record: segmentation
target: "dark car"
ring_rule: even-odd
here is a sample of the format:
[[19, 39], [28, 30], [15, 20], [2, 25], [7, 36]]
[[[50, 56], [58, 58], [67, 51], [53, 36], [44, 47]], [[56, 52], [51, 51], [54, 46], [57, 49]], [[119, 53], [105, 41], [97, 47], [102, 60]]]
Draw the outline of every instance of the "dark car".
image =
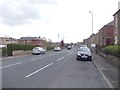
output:
[[69, 46], [68, 45], [67, 50], [71, 50], [71, 48], [73, 47]]
[[92, 60], [92, 55], [90, 49], [87, 47], [80, 47], [77, 52], [77, 60]]

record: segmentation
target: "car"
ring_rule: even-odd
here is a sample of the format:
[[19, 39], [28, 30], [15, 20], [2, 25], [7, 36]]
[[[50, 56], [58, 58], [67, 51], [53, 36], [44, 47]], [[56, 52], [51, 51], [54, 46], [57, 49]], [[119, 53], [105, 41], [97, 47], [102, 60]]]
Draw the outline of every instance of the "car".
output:
[[80, 47], [87, 47], [87, 45], [80, 45]]
[[71, 50], [71, 48], [73, 47], [69, 46], [68, 45], [67, 50]]
[[41, 47], [34, 47], [32, 50], [32, 54], [45, 54], [46, 50]]
[[77, 52], [77, 60], [91, 60], [92, 62], [92, 55], [90, 49], [87, 47], [80, 47]]
[[54, 51], [60, 51], [62, 49], [60, 47], [56, 47], [55, 46]]

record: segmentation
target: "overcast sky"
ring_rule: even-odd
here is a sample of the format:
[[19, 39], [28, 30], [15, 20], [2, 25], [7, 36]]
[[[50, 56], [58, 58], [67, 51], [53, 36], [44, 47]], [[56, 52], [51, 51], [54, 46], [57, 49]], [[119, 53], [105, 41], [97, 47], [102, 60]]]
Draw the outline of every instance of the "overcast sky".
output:
[[63, 35], [64, 37], [64, 41], [67, 42], [77, 42], [87, 38], [91, 35], [92, 31], [91, 18], [91, 13], [88, 12], [91, 11], [93, 12], [94, 24], [94, 33], [97, 33], [100, 28], [106, 24], [110, 22], [114, 19], [113, 16], [113, 15], [118, 9], [118, 1], [120, 0], [0, 0], [0, 37], [3, 36], [9, 36], [15, 38], [25, 37], [28, 36], [39, 37], [37, 36], [45, 37], [48, 39], [52, 39], [52, 41], [58, 41], [58, 33], [59, 35], [59, 41], [63, 39]]

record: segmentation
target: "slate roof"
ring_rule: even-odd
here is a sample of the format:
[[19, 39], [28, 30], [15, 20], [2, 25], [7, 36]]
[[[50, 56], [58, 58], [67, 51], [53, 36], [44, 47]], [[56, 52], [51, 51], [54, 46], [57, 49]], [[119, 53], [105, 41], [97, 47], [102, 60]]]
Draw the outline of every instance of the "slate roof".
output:
[[18, 40], [43, 40], [41, 38], [35, 37], [22, 37]]
[[107, 24], [105, 25], [107, 26], [114, 25], [114, 21], [112, 21]]

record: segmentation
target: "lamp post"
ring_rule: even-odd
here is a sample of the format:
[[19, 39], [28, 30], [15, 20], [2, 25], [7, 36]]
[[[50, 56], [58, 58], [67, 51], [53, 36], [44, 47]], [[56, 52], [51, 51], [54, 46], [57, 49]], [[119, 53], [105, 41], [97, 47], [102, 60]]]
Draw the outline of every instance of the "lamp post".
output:
[[91, 13], [92, 23], [92, 35], [93, 33], [93, 12], [91, 11], [88, 12]]
[[[93, 12], [91, 11], [88, 12], [91, 13], [92, 25], [92, 34], [91, 39], [92, 37], [91, 46], [93, 45]], [[93, 47], [92, 46], [92, 51], [93, 51]]]

